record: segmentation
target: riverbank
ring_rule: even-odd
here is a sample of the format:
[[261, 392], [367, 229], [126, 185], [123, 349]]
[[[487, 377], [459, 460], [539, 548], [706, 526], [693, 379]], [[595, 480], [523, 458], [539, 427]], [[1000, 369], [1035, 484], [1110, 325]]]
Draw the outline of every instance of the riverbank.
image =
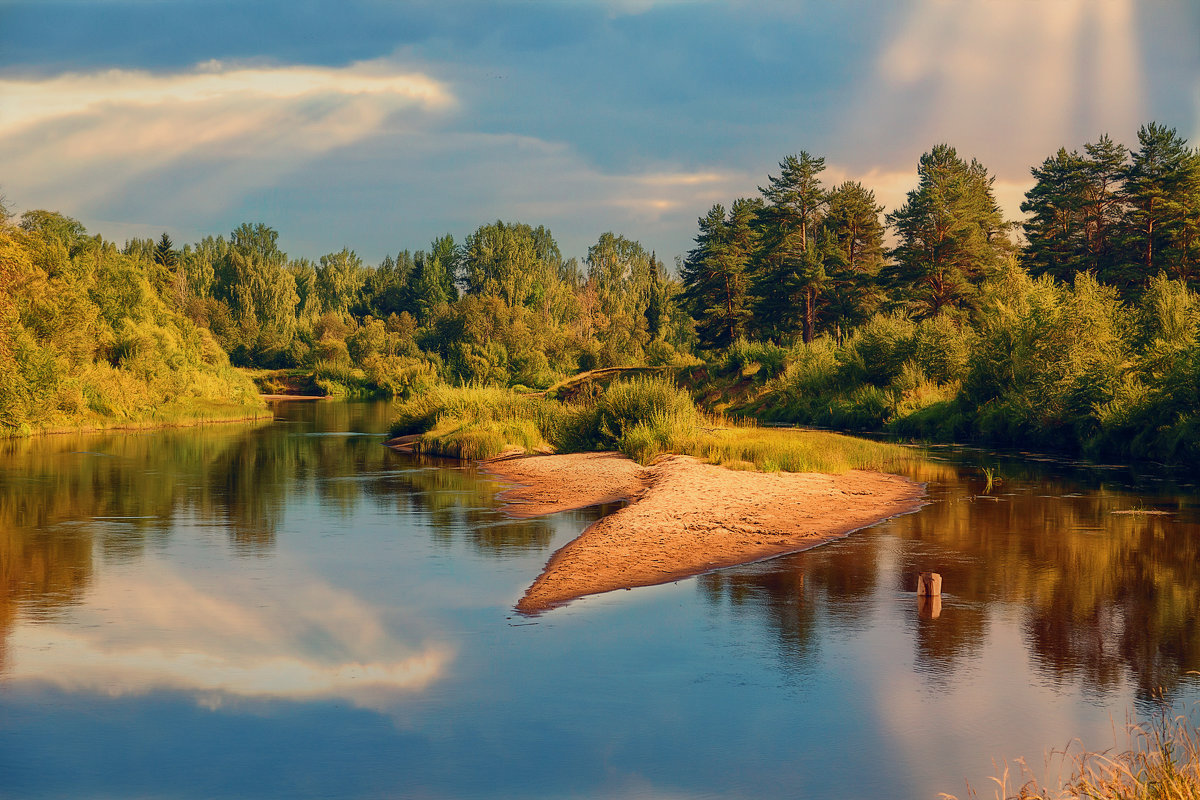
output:
[[214, 404], [199, 406], [190, 404], [179, 409], [165, 407], [158, 409], [155, 415], [136, 419], [95, 418], [73, 424], [61, 424], [0, 433], [0, 438], [20, 438], [31, 436], [149, 430], [272, 420], [275, 414], [266, 403], [267, 398], [263, 398], [262, 406], [250, 406], [238, 404]]
[[504, 457], [481, 462], [486, 471], [519, 485], [502, 493], [508, 514], [527, 517], [625, 500], [630, 504], [590, 525], [580, 536], [556, 552], [516, 606], [521, 613], [537, 614], [586, 595], [669, 582], [715, 570], [801, 551], [920, 506], [924, 487], [898, 476], [857, 469], [840, 474], [739, 471], [708, 464], [687, 456], [668, 456], [645, 468], [616, 453], [580, 453], [563, 455]]

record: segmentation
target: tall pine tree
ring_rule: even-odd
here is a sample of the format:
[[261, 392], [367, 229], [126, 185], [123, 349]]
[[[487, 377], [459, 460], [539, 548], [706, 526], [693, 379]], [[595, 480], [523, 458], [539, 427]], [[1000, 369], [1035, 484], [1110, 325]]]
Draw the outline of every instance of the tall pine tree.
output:
[[768, 176], [768, 186], [760, 187], [765, 203], [761, 216], [761, 244], [755, 278], [759, 329], [767, 335], [788, 336], [800, 330], [805, 341], [810, 341], [815, 334], [818, 307], [828, 279], [820, 252], [823, 246], [813, 239], [828, 205], [828, 197], [818, 177], [825, 167], [824, 159], [803, 151], [798, 155], [791, 155], [780, 163], [780, 176]]
[[1139, 150], [1132, 152], [1123, 187], [1123, 198], [1127, 206], [1125, 252], [1118, 288], [1127, 293], [1138, 293], [1152, 277], [1162, 270], [1171, 278], [1197, 279], [1200, 262], [1200, 157], [1175, 130], [1155, 123], [1151, 123], [1138, 130]]
[[756, 243], [755, 218], [762, 206], [758, 200], [740, 199], [735, 201], [727, 220], [724, 207], [719, 204], [713, 206], [706, 217], [700, 218], [696, 244], [682, 264], [681, 273], [684, 290], [681, 296], [685, 306], [697, 321], [697, 335], [705, 347], [724, 347], [745, 334], [751, 317], [748, 271]]
[[949, 144], [939, 144], [921, 157], [918, 168], [919, 186], [908, 193], [905, 204], [887, 217], [900, 241], [891, 253], [895, 262], [892, 278], [901, 298], [920, 315], [933, 315], [948, 307], [967, 307], [972, 306], [978, 285], [996, 270], [1002, 257], [1013, 249], [1007, 233], [1010, 226], [1004, 221], [992, 190], [993, 179], [977, 160], [965, 162]]

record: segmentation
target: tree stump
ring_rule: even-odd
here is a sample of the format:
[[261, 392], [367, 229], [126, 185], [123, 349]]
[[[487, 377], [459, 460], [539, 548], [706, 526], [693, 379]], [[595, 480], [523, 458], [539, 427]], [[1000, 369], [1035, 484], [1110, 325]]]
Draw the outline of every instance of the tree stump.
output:
[[923, 572], [919, 574], [917, 588], [917, 596], [939, 597], [941, 593], [942, 579], [940, 574], [932, 572]]

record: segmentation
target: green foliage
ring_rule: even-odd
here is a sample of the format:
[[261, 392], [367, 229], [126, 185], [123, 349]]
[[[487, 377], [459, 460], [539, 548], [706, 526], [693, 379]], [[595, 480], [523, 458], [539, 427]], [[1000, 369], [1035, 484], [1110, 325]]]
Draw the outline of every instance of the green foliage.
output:
[[696, 238], [696, 247], [688, 255], [681, 268], [684, 289], [681, 298], [692, 314], [699, 322], [697, 329], [701, 342], [708, 347], [726, 346], [746, 333], [752, 318], [749, 267], [757, 245], [758, 234], [754, 222], [763, 205], [757, 200], [740, 199], [735, 201], [727, 219], [722, 205], [714, 205], [707, 216], [699, 220], [700, 232]]
[[758, 381], [776, 377], [784, 370], [789, 351], [771, 342], [752, 342], [742, 338], [733, 343], [724, 354], [724, 368], [738, 373], [744, 377], [754, 376]]
[[227, 356], [206, 329], [200, 328], [171, 307], [154, 282], [157, 263], [121, 252], [109, 242], [89, 237], [76, 221], [48, 212], [27, 213], [20, 228], [0, 227], [0, 435], [66, 428], [182, 422], [188, 419], [253, 416], [265, 411], [251, 382], [231, 368]]
[[993, 179], [976, 159], [967, 164], [948, 144], [939, 144], [921, 157], [918, 168], [919, 187], [909, 192], [905, 203], [888, 217], [900, 240], [892, 254], [895, 261], [893, 277], [905, 302], [920, 314], [932, 315], [947, 307], [972, 307], [979, 285], [994, 272], [1011, 246], [1007, 236], [1008, 224], [1004, 222], [992, 190]]
[[552, 445], [559, 453], [617, 449], [644, 465], [667, 453], [683, 454], [739, 469], [841, 472], [850, 469], [887, 469], [907, 458], [903, 448], [821, 432], [762, 429], [746, 425], [732, 426], [703, 418], [686, 392], [662, 378], [642, 378], [616, 383], [590, 403], [567, 404], [496, 388], [467, 387], [463, 388], [437, 387], [397, 405], [397, 418], [391, 430], [394, 436], [417, 435], [413, 445], [420, 452], [467, 458], [486, 458], [508, 451], [539, 452]]
[[1121, 196], [1126, 204], [1124, 270], [1120, 276], [1124, 282], [1122, 289], [1140, 290], [1143, 283], [1160, 271], [1165, 271], [1170, 277], [1197, 280], [1200, 276], [1200, 155], [1173, 129], [1151, 122], [1138, 130], [1139, 148], [1131, 154], [1131, 160], [1125, 173]]
[[1023, 225], [1028, 244], [1022, 259], [1034, 276], [1049, 274], [1068, 281], [1078, 272], [1091, 271], [1100, 276], [1112, 276], [1117, 265], [1118, 249], [1117, 233], [1120, 229], [1123, 207], [1119, 192], [1126, 168], [1127, 151], [1104, 135], [1097, 142], [1086, 145], [1084, 155], [1061, 148], [1057, 154], [1031, 170], [1036, 182], [1020, 208], [1031, 216]]
[[467, 238], [462, 257], [465, 283], [470, 294], [498, 296], [508, 305], [536, 305], [545, 298], [549, 284], [557, 277], [562, 260], [558, 247], [549, 231], [541, 226], [535, 229], [526, 224], [498, 222], [481, 226]]

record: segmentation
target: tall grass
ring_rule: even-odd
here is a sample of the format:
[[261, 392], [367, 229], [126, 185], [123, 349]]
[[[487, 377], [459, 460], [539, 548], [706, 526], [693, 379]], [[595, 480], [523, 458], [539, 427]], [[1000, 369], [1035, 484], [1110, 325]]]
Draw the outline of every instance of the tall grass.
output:
[[[1023, 762], [1019, 762], [1016, 776], [1007, 764], [1001, 775], [992, 778], [997, 800], [1200, 800], [1200, 732], [1185, 718], [1179, 717], [1172, 720], [1163, 719], [1148, 725], [1133, 725], [1128, 728], [1129, 742], [1127, 748], [1118, 752], [1056, 752], [1048, 762], [1048, 768], [1063, 767], [1061, 771], [1071, 773], [1065, 781], [1055, 780], [1052, 785], [1044, 785]], [[969, 789], [967, 798], [979, 798], [978, 792]], [[954, 795], [942, 794], [943, 800], [958, 800]]]
[[531, 452], [552, 448], [557, 452], [617, 450], [644, 465], [665, 454], [687, 455], [740, 470], [841, 472], [851, 469], [889, 469], [906, 459], [909, 453], [901, 447], [823, 432], [760, 428], [707, 417], [699, 412], [688, 394], [667, 379], [643, 377], [615, 383], [590, 403], [564, 404], [538, 397], [495, 388], [440, 386], [398, 405], [393, 435], [419, 435], [413, 447], [421, 452], [467, 458], [487, 458], [508, 450]]
[[413, 447], [419, 452], [472, 459], [491, 458], [507, 450], [531, 452], [550, 448], [546, 433], [557, 429], [561, 406], [538, 396], [518, 393], [507, 389], [474, 386], [460, 387], [437, 385], [396, 405], [397, 417], [390, 430], [393, 436], [420, 435]]

